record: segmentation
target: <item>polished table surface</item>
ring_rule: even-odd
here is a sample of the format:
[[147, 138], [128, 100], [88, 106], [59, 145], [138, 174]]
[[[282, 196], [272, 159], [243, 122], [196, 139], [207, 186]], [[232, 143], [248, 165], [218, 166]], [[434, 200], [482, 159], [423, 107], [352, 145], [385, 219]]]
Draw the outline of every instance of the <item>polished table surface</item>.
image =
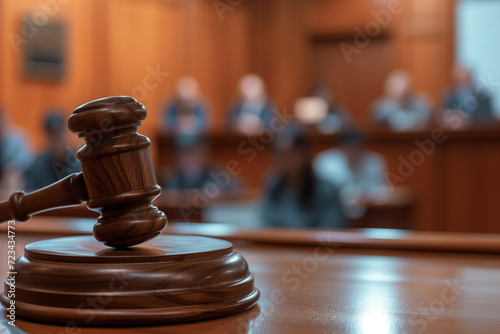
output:
[[[17, 320], [16, 333], [259, 333], [498, 333], [500, 328], [500, 240], [499, 236], [477, 235], [424, 234], [398, 232], [377, 230], [320, 231], [316, 230], [242, 230], [228, 226], [188, 224], [171, 224], [167, 232], [218, 236], [232, 240], [237, 250], [247, 259], [262, 296], [256, 307], [238, 315], [202, 322], [164, 326], [133, 328], [76, 328], [38, 324]], [[72, 234], [88, 234], [90, 230], [73, 224], [72, 230], [63, 231], [60, 227], [71, 225], [66, 222], [44, 218], [19, 226], [18, 240], [29, 237], [31, 231], [40, 238]], [[3, 321], [0, 325], [0, 333], [13, 329]], [[6, 268], [1, 264], [2, 274]], [[279, 239], [281, 244], [272, 244]], [[5, 248], [2, 240], [2, 255]], [[6, 234], [0, 234], [3, 240]]]

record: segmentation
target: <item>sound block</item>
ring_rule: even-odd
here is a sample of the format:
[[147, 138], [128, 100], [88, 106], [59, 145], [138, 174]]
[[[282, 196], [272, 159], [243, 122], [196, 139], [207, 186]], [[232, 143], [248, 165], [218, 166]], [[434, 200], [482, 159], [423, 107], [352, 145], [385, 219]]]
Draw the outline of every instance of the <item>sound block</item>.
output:
[[[205, 237], [168, 235], [158, 237], [141, 245], [123, 249], [108, 248], [90, 236], [60, 238], [35, 242], [25, 246], [25, 254], [16, 261], [15, 303], [17, 317], [45, 323], [74, 324], [88, 326], [126, 326], [163, 324], [201, 320], [230, 315], [244, 311], [256, 304], [260, 292], [254, 287], [254, 279], [244, 258], [233, 250], [232, 244], [227, 241]], [[6, 279], [1, 298], [2, 303], [6, 308], [10, 302], [6, 295], [10, 287]]]

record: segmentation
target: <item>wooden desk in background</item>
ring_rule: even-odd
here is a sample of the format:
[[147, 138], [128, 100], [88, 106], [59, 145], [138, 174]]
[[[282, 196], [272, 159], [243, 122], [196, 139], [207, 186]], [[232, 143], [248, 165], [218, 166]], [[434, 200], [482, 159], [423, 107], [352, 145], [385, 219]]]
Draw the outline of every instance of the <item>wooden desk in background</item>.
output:
[[[163, 190], [162, 194], [153, 203], [166, 214], [169, 222], [204, 222], [203, 217], [204, 211], [219, 204], [225, 205], [246, 202], [256, 203], [262, 198], [261, 189], [252, 189], [229, 191], [221, 191], [217, 197], [210, 198], [206, 197], [200, 198], [200, 192], [193, 189], [185, 190]], [[395, 187], [394, 191], [384, 198], [373, 199], [365, 201], [366, 213], [362, 216], [352, 221], [352, 227], [361, 228], [383, 228], [412, 229], [414, 219], [414, 196], [408, 189], [401, 187]], [[91, 218], [95, 219], [100, 215], [96, 212], [91, 211], [84, 205], [73, 207], [69, 207], [43, 212], [38, 216], [49, 217], [82, 218]], [[9, 198], [7, 194], [0, 194], [1, 199]], [[260, 226], [260, 221], [255, 223]]]
[[[412, 228], [416, 230], [445, 231], [488, 233], [500, 233], [500, 156], [500, 129], [494, 129], [467, 131], [451, 131], [435, 128], [424, 132], [410, 133], [375, 132], [367, 134], [367, 147], [383, 155], [388, 163], [388, 169], [396, 186], [410, 187], [415, 197], [414, 223]], [[272, 162], [268, 137], [262, 138], [220, 133], [206, 135], [211, 148], [211, 158], [224, 167], [228, 161], [235, 160], [241, 167], [240, 177], [251, 187], [261, 187], [263, 174], [270, 168]], [[171, 165], [171, 153], [172, 137], [159, 135], [155, 140], [157, 144], [156, 160], [159, 164], [157, 171], [167, 168]], [[314, 153], [333, 147], [338, 137], [311, 134], [310, 139]]]
[[[408, 232], [399, 230], [346, 230], [342, 231], [255, 229], [241, 229], [226, 225], [198, 224], [170, 224], [165, 233], [213, 236], [232, 240], [236, 248], [247, 260], [256, 278], [256, 284], [262, 294], [257, 306], [246, 312], [225, 318], [186, 324], [137, 328], [70, 328], [32, 323], [17, 319], [18, 333], [205, 333], [348, 333], [497, 333], [500, 326], [500, 237], [491, 235], [466, 235], [443, 233]], [[18, 256], [21, 244], [51, 237], [90, 233], [93, 222], [35, 217], [31, 222], [17, 226]], [[6, 263], [2, 262], [0, 268], [2, 275], [6, 272]], [[2, 225], [0, 238], [6, 239], [5, 229]], [[0, 322], [1, 329], [5, 322]]]

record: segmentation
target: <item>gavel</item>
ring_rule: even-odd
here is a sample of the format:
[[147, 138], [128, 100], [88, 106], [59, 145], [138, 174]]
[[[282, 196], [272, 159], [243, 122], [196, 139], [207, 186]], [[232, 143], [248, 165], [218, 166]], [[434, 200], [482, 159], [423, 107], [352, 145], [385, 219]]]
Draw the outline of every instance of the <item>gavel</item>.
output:
[[28, 194], [22, 191], [15, 192], [8, 200], [0, 203], [0, 222], [12, 219], [27, 221], [32, 215], [56, 208], [79, 205], [86, 202], [88, 208], [101, 214], [93, 228], [94, 238], [110, 247], [121, 248], [139, 244], [160, 235], [167, 223], [165, 214], [152, 205], [152, 201], [161, 194], [161, 189], [157, 183], [151, 159], [149, 148], [151, 144], [148, 138], [137, 133], [142, 120], [146, 119], [147, 112], [144, 106], [131, 97], [117, 96], [96, 100], [82, 105], [74, 110], [68, 121], [69, 130], [85, 140], [85, 144], [76, 154], [76, 158], [81, 162], [82, 172], [73, 174], [51, 185]]

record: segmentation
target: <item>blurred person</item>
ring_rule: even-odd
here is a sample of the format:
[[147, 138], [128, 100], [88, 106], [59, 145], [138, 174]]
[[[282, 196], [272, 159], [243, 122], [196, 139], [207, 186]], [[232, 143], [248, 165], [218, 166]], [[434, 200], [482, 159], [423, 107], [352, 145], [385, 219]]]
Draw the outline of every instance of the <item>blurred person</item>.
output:
[[373, 120], [376, 124], [389, 127], [391, 130], [399, 132], [422, 130], [428, 126], [431, 118], [431, 109], [429, 101], [424, 95], [413, 92], [412, 81], [411, 77], [408, 72], [401, 70], [395, 70], [387, 76], [384, 86], [385, 95], [378, 98], [372, 103], [371, 110], [371, 115]]
[[[486, 126], [494, 124], [494, 119], [491, 104], [490, 94], [477, 88], [473, 81], [473, 77], [470, 69], [462, 65], [455, 65], [453, 72], [453, 84], [449, 91], [446, 95], [443, 102], [443, 112], [442, 123], [453, 127], [460, 128], [479, 126]], [[458, 118], [453, 116], [457, 114]]]
[[332, 228], [343, 227], [347, 224], [339, 200], [339, 188], [327, 181], [321, 180], [312, 169], [311, 158], [309, 150], [309, 144], [304, 136], [296, 131], [290, 130], [275, 137], [274, 146], [275, 169], [267, 183], [262, 208], [262, 215], [263, 223], [268, 226], [273, 226], [313, 228]]
[[211, 183], [219, 189], [236, 189], [241, 188], [241, 183], [237, 177], [223, 171], [217, 166], [209, 162], [209, 147], [200, 136], [192, 136], [184, 135], [175, 138], [175, 161], [172, 171], [168, 173], [163, 184], [163, 188], [168, 189], [202, 189]]
[[363, 135], [356, 130], [350, 129], [341, 133], [339, 138], [338, 147], [329, 149], [320, 153], [314, 158], [313, 163], [314, 169], [318, 176], [325, 180], [334, 184], [340, 188], [340, 197], [344, 211], [349, 218], [360, 218], [365, 212], [364, 201], [368, 199], [378, 199], [386, 197], [389, 191], [385, 180], [386, 164], [385, 159], [379, 154], [365, 148]]
[[168, 133], [177, 134], [196, 135], [205, 132], [208, 127], [208, 109], [206, 104], [200, 93], [199, 84], [194, 78], [186, 76], [180, 78], [177, 83], [176, 90], [176, 96], [164, 107], [164, 131]]
[[268, 97], [265, 88], [265, 84], [262, 78], [255, 74], [248, 74], [241, 78], [239, 85], [240, 97], [230, 108], [228, 114], [228, 130], [238, 132], [248, 135], [254, 135], [262, 128], [268, 126], [272, 118], [274, 106], [273, 102]]
[[50, 111], [45, 118], [44, 123], [44, 131], [47, 138], [47, 144], [44, 152], [36, 156], [34, 162], [26, 173], [26, 189], [39, 189], [58, 181], [63, 178], [71, 174], [81, 172], [81, 167], [75, 156], [76, 151], [74, 150], [69, 141], [67, 128], [65, 119], [59, 111]]
[[20, 131], [15, 131], [10, 125], [6, 115], [0, 109], [0, 190], [7, 192], [12, 192], [23, 188], [25, 183], [24, 174], [31, 165], [33, 160], [33, 158], [27, 146], [25, 138]]
[[317, 128], [319, 132], [326, 134], [331, 134], [337, 132], [342, 129], [350, 125], [352, 121], [346, 108], [340, 104], [335, 97], [335, 95], [332, 91], [327, 85], [323, 84], [319, 84], [313, 89], [312, 96], [322, 98], [327, 102], [328, 106], [328, 111], [326, 117], [317, 124]]

